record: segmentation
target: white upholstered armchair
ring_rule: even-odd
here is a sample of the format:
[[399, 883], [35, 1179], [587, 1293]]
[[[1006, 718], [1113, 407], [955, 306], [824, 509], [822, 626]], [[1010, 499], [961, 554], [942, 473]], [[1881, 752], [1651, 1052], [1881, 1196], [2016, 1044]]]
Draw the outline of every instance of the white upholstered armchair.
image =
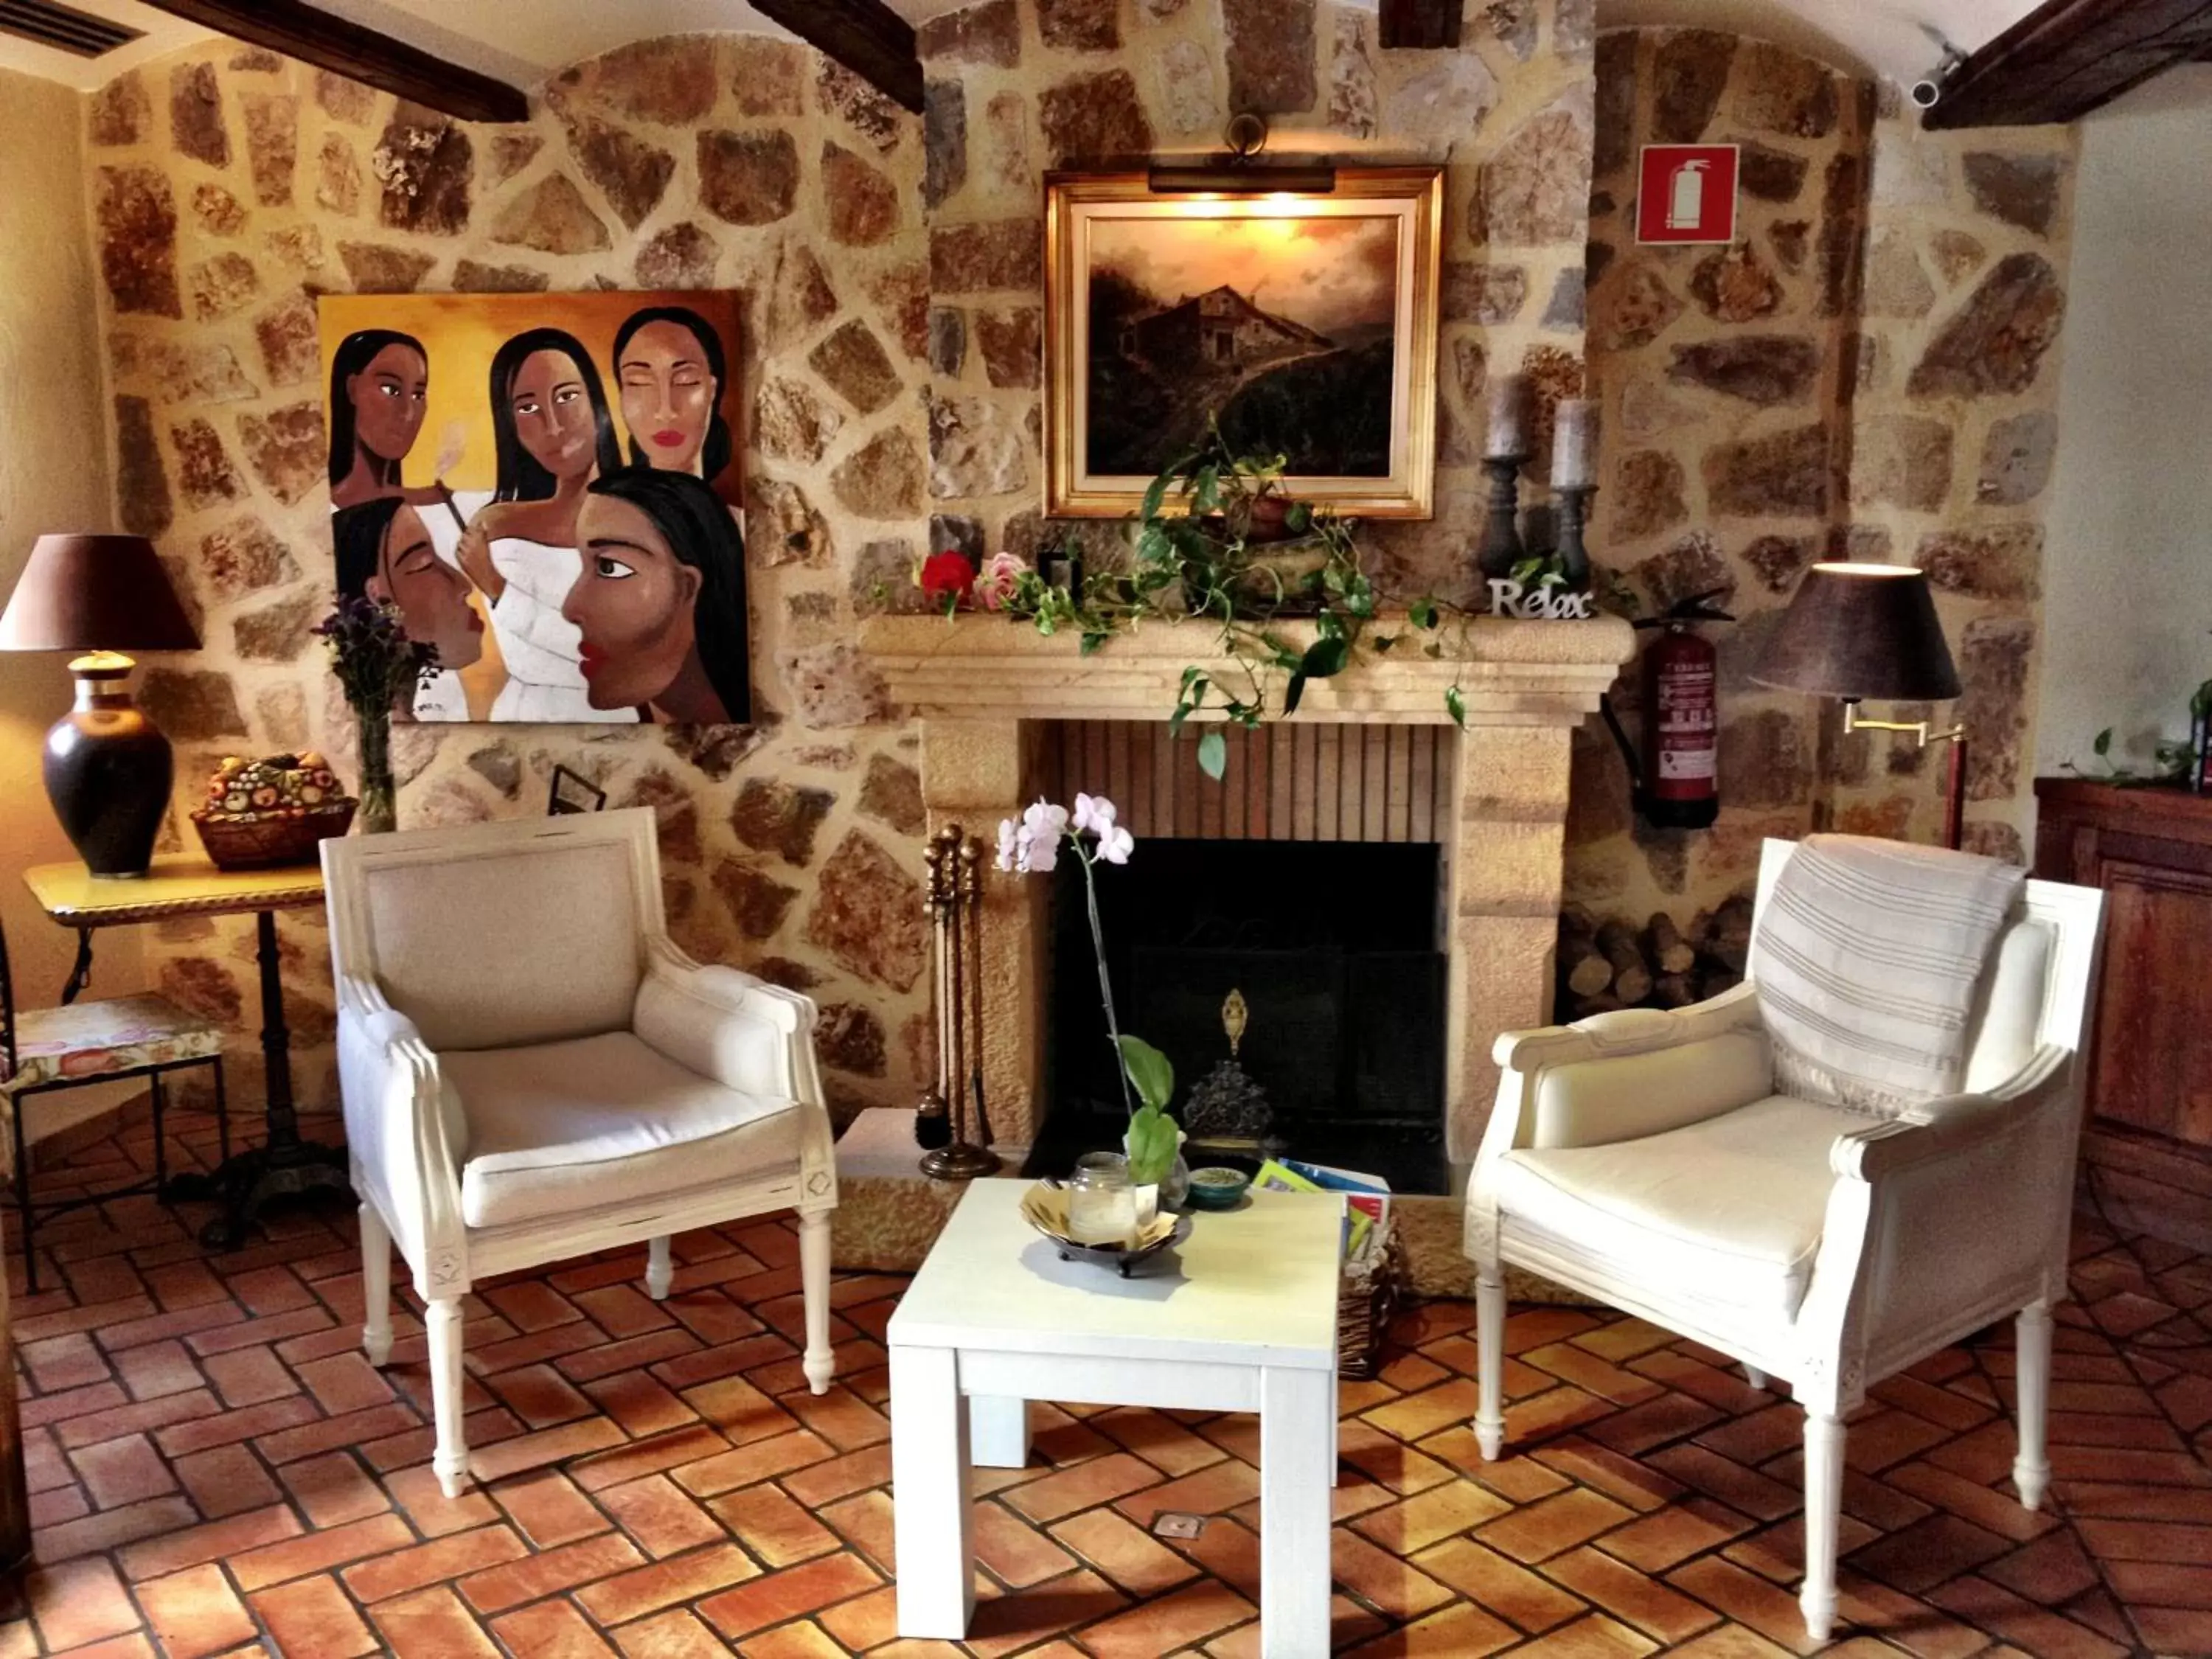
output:
[[[1776, 1094], [1759, 1004], [1757, 948], [1747, 982], [1712, 1001], [1678, 1011], [1629, 1010], [1498, 1039], [1501, 1087], [1468, 1186], [1465, 1248], [1476, 1266], [1480, 1389], [1475, 1433], [1486, 1458], [1502, 1452], [1503, 1263], [1513, 1263], [1735, 1357], [1751, 1371], [1787, 1380], [1805, 1412], [1806, 1573], [1800, 1601], [1811, 1636], [1825, 1640], [1833, 1626], [1845, 1417], [1874, 1383], [2005, 1316], [2017, 1314], [2019, 1445], [2013, 1474], [2023, 1504], [2038, 1507], [2050, 1476], [2044, 1436], [2054, 1303], [2066, 1293], [2071, 1192], [2083, 1085], [2079, 1060], [2102, 919], [2099, 892], [2031, 881], [1977, 981], [1963, 1093], [1928, 1103], [1923, 1122], [1875, 1116]], [[1760, 914], [1796, 846], [1769, 841], [1760, 872]]]
[[813, 1054], [814, 1004], [731, 969], [693, 963], [665, 936], [653, 812], [641, 809], [323, 842], [337, 998], [340, 1079], [364, 1254], [365, 1350], [374, 1364], [389, 1358], [390, 1249], [396, 1243], [425, 1303], [435, 1424], [434, 1469], [447, 1495], [458, 1495], [468, 1468], [462, 1425], [461, 1298], [478, 1279], [647, 1240], [647, 1290], [659, 1299], [672, 1289], [671, 1234], [766, 1212], [798, 1209], [806, 1340], [802, 1367], [816, 1394], [829, 1386], [829, 1219], [837, 1200], [832, 1137]]

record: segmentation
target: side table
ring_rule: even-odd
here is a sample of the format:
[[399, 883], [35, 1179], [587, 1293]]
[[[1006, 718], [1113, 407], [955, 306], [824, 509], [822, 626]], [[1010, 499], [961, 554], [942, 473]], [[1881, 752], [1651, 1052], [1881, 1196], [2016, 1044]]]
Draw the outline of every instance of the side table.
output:
[[1258, 1412], [1261, 1420], [1261, 1653], [1268, 1659], [1321, 1659], [1329, 1646], [1331, 1490], [1334, 1471], [1338, 1298], [1345, 1200], [1338, 1194], [1254, 1194], [1239, 1211], [1194, 1216], [1188, 1241], [1125, 1280], [1094, 1265], [1066, 1261], [1018, 1212], [1027, 1181], [976, 1180], [963, 1197], [888, 1325], [899, 1635], [961, 1641], [975, 1607], [969, 1466], [1022, 1467], [1029, 1452], [1026, 1402], [1032, 1399], [1175, 1409]]

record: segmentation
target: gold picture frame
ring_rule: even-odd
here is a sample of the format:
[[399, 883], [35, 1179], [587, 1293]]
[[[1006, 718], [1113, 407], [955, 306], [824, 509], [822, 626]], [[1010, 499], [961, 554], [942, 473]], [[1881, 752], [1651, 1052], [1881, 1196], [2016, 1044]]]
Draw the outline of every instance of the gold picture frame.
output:
[[[1045, 441], [1050, 516], [1120, 518], [1136, 512], [1152, 477], [1193, 443], [1207, 413], [1222, 412], [1234, 447], [1240, 426], [1268, 426], [1272, 448], [1289, 447], [1279, 428], [1312, 411], [1285, 483], [1294, 495], [1352, 516], [1421, 520], [1433, 516], [1443, 170], [1427, 167], [1341, 168], [1334, 192], [1155, 193], [1146, 173], [1049, 174], [1047, 183]], [[1096, 352], [1096, 333], [1109, 325], [1116, 331], [1110, 352]]]

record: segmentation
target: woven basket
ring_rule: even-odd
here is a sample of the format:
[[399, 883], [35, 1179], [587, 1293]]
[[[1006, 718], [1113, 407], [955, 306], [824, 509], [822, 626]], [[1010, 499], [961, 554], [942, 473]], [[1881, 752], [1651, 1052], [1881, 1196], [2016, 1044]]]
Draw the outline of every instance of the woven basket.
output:
[[1339, 1376], [1364, 1381], [1376, 1376], [1385, 1337], [1402, 1296], [1406, 1276], [1404, 1254], [1393, 1229], [1385, 1236], [1382, 1246], [1360, 1263], [1346, 1263], [1340, 1285], [1339, 1329]]
[[229, 870], [311, 863], [316, 857], [319, 841], [347, 833], [357, 804], [349, 799], [307, 811], [297, 817], [275, 815], [248, 818], [210, 818], [195, 811], [191, 819], [210, 859], [221, 869]]

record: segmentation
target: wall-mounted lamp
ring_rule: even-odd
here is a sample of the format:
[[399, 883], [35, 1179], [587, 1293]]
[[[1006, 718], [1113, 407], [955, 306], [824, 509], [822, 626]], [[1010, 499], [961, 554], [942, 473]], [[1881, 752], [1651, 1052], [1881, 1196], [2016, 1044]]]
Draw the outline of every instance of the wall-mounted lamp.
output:
[[1258, 164], [1257, 158], [1265, 150], [1269, 135], [1267, 125], [1261, 116], [1247, 112], [1232, 117], [1224, 135], [1228, 155], [1204, 165], [1154, 166], [1149, 172], [1150, 190], [1159, 194], [1244, 194], [1277, 192], [1293, 195], [1328, 194], [1336, 190], [1337, 174], [1334, 166], [1306, 163]]
[[1967, 734], [1963, 724], [1936, 732], [1929, 721], [1906, 722], [1867, 719], [1856, 713], [1860, 701], [1944, 702], [1959, 697], [1961, 688], [1924, 573], [1911, 567], [1841, 562], [1816, 563], [1809, 568], [1749, 677], [1758, 684], [1843, 701], [1844, 734], [1863, 731], [1910, 733], [1922, 747], [1941, 742], [1953, 744], [1946, 793], [1945, 841], [1954, 850], [1962, 839]]

